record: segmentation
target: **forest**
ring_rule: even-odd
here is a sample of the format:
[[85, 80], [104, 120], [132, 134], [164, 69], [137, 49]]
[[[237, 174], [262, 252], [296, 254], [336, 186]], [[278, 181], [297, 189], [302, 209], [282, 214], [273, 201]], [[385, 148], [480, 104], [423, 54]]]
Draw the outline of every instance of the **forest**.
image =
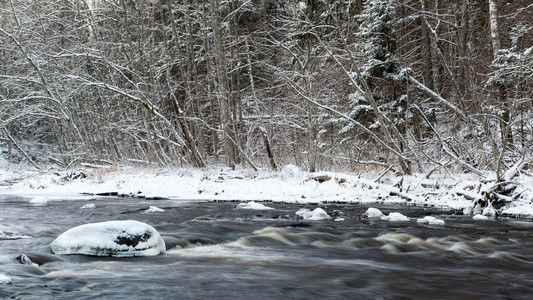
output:
[[389, 169], [399, 174], [446, 172], [494, 173], [500, 182], [510, 169], [523, 167], [531, 159], [533, 144], [533, 3], [529, 0], [340, 0], [247, 0], [56, 0], [50, 1], [0, 0], [0, 146], [6, 159], [31, 162], [36, 168], [51, 162], [66, 168], [80, 163], [202, 167], [219, 163], [232, 168], [270, 168], [274, 170], [288, 164], [295, 164], [308, 171], [325, 170], [353, 171], [368, 168]]

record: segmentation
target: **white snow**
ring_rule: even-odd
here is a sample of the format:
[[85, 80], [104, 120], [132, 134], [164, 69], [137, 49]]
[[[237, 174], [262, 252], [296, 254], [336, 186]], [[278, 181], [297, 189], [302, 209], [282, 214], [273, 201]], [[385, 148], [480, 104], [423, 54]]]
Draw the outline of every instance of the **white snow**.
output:
[[330, 217], [327, 213], [326, 211], [321, 208], [317, 208], [312, 211], [308, 209], [300, 209], [300, 210], [296, 212], [296, 215], [300, 216], [305, 220], [318, 220], [316, 221], [330, 219]]
[[63, 233], [51, 243], [52, 251], [56, 254], [81, 254], [95, 256], [113, 256], [120, 257], [143, 256], [154, 256], [165, 251], [165, 243], [158, 232], [151, 226], [141, 222], [130, 220], [125, 221], [111, 221], [81, 225], [73, 228]]
[[88, 203], [90, 204], [86, 204], [79, 208], [82, 209], [95, 209], [96, 207], [96, 205], [92, 203]]
[[370, 207], [372, 208], [368, 208], [364, 215], [365, 216], [369, 218], [380, 218], [385, 216], [379, 209]]
[[[214, 167], [202, 169], [186, 168], [167, 169], [161, 168], [140, 168], [120, 167], [99, 173], [87, 168], [81, 170], [89, 176], [86, 178], [67, 181], [61, 179], [74, 171], [34, 172], [0, 162], [0, 182], [9, 181], [18, 177], [23, 179], [18, 183], [0, 187], [0, 195], [15, 195], [37, 205], [45, 205], [51, 201], [88, 200], [93, 201], [94, 195], [111, 192], [126, 196], [141, 197], [160, 197], [175, 201], [197, 201], [227, 200], [247, 202], [250, 210], [262, 201], [304, 204], [321, 204], [325, 201], [360, 204], [404, 204], [464, 210], [466, 214], [483, 214], [484, 207], [474, 204], [481, 196], [480, 191], [486, 189], [489, 184], [480, 183], [481, 177], [475, 174], [461, 174], [433, 173], [429, 179], [425, 173], [399, 177], [391, 173], [376, 180], [379, 173], [346, 173], [326, 172], [312, 173], [304, 171], [293, 165], [285, 166], [279, 173], [263, 169], [256, 171], [245, 169], [232, 170], [224, 167]], [[506, 215], [533, 217], [533, 176], [520, 172], [513, 180], [517, 185], [515, 198], [499, 211]], [[327, 176], [332, 178], [321, 183], [312, 179], [318, 175]], [[485, 175], [482, 182], [494, 182], [494, 176]], [[493, 215], [489, 208], [484, 214]]]
[[491, 206], [493, 205], [488, 205], [490, 206], [485, 207], [482, 212], [482, 215], [485, 216], [493, 217], [496, 216], [496, 213], [493, 207]]
[[409, 221], [409, 218], [400, 213], [396, 212], [390, 212], [388, 216], [384, 216], [380, 218], [383, 220], [385, 220], [391, 222], [396, 222]]
[[432, 225], [444, 225], [445, 223], [445, 221], [440, 219], [438, 219], [432, 216], [425, 216], [424, 218], [418, 219], [417, 218], [417, 223]]
[[145, 210], [146, 213], [155, 213], [164, 212], [164, 209], [162, 209], [156, 206], [150, 206], [149, 209]]
[[0, 273], [0, 284], [7, 284], [12, 283], [12, 279], [10, 277]]
[[263, 205], [265, 204], [254, 202], [256, 201], [249, 201], [251, 202], [244, 203], [240, 203], [237, 205], [237, 209], [241, 209], [260, 210], [274, 210], [274, 208]]

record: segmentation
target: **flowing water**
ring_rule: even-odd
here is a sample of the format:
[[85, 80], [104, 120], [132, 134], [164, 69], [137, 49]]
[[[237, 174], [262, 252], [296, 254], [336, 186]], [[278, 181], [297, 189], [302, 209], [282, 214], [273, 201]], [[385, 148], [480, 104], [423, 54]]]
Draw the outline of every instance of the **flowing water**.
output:
[[[90, 200], [97, 206], [93, 209], [80, 209], [87, 201], [73, 200], [34, 205], [24, 198], [12, 196], [0, 196], [0, 273], [12, 278], [12, 284], [0, 284], [0, 298], [27, 299], [367, 299], [529, 299], [533, 293], [533, 222], [503, 219], [488, 221], [473, 221], [471, 217], [440, 210], [401, 206], [397, 207], [373, 205], [385, 212], [400, 212], [413, 219], [406, 222], [391, 222], [363, 219], [362, 215], [369, 206], [328, 204], [321, 205], [333, 218], [325, 221], [304, 221], [294, 214], [299, 209], [316, 207], [293, 204], [265, 203], [276, 210], [264, 211], [236, 209], [237, 202], [195, 202], [104, 197]], [[51, 254], [50, 243], [61, 233], [77, 225], [110, 220], [136, 220], [150, 224], [160, 232], [167, 244], [167, 253], [153, 257], [118, 258]], [[415, 220], [427, 215], [438, 217], [447, 223], [443, 226], [420, 225]], [[152, 204], [164, 209], [162, 213], [145, 213]], [[340, 215], [345, 221], [333, 221]]]

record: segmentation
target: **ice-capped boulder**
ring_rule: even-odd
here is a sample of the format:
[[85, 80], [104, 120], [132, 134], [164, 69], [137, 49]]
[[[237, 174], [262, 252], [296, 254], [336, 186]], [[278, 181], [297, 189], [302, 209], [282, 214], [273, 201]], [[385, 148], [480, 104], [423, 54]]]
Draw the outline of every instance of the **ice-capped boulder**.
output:
[[95, 256], [108, 256], [121, 257], [144, 256], [155, 256], [165, 251], [165, 242], [157, 231], [151, 226], [141, 222], [130, 220], [123, 221], [111, 221], [81, 225], [68, 230], [55, 239], [51, 244], [52, 251], [56, 254], [79, 254]]
[[368, 218], [380, 218], [384, 216], [384, 215], [379, 209], [375, 208], [368, 208], [366, 212], [363, 214]]
[[391, 222], [396, 222], [409, 221], [409, 218], [400, 213], [396, 212], [392, 212], [387, 216], [385, 216], [381, 217], [381, 220], [383, 220]]
[[301, 216], [303, 219], [308, 220], [325, 220], [330, 219], [330, 217], [327, 213], [326, 211], [321, 208], [316, 208], [315, 210], [311, 211], [308, 209], [301, 209], [295, 213], [297, 214], [295, 215]]

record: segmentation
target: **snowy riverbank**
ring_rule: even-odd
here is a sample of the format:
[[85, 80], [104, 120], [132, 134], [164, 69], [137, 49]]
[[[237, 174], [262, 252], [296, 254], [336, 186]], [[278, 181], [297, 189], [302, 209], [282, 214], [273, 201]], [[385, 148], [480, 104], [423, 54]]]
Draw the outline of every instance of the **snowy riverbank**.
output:
[[[27, 171], [17, 165], [10, 165], [3, 163], [0, 167], [0, 182], [4, 183], [0, 190], [0, 194], [14, 194], [26, 197], [31, 203], [44, 204], [49, 201], [58, 201], [67, 197], [78, 199], [90, 199], [95, 195], [112, 195], [142, 197], [156, 199], [166, 198], [180, 200], [263, 201], [299, 203], [324, 203], [331, 202], [369, 204], [376, 203], [399, 204], [451, 208], [475, 215], [479, 213], [491, 216], [492, 210], [475, 207], [475, 201], [483, 195], [484, 183], [491, 179], [467, 174], [457, 174], [453, 176], [441, 174], [433, 174], [428, 178], [423, 174], [408, 176], [379, 175], [374, 174], [364, 177], [345, 173], [323, 172], [311, 173], [303, 171], [295, 166], [287, 166], [278, 172], [262, 170], [256, 172], [248, 169], [234, 170], [223, 168], [194, 169], [190, 168], [172, 169], [157, 169], [122, 167], [83, 168], [72, 171], [50, 171], [45, 172]], [[517, 185], [514, 198], [497, 211], [503, 215], [510, 215], [518, 217], [533, 217], [533, 177], [521, 174], [514, 178]], [[20, 183], [6, 184], [17, 178], [21, 178]]]

